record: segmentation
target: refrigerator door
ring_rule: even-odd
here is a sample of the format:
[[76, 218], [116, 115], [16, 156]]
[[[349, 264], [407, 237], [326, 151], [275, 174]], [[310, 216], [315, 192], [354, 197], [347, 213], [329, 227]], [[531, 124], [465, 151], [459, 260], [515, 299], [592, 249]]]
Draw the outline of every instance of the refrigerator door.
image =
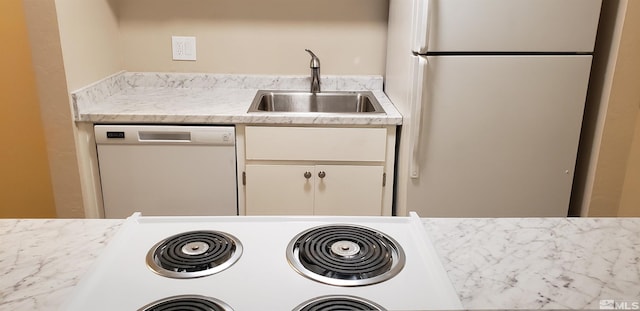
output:
[[413, 39], [412, 50], [420, 55], [432, 52], [592, 52], [594, 45], [602, 0], [413, 0]]
[[[497, 217], [566, 216], [567, 212], [592, 56], [574, 56], [415, 56], [424, 60], [415, 63], [423, 68], [413, 70], [423, 74], [424, 84], [420, 92], [420, 118], [414, 116], [413, 120], [420, 119], [419, 134], [410, 136], [420, 141], [401, 142], [419, 148], [410, 155], [415, 158], [417, 173], [411, 169], [399, 178], [407, 178], [407, 207], [426, 217]], [[404, 214], [402, 205], [397, 212]]]

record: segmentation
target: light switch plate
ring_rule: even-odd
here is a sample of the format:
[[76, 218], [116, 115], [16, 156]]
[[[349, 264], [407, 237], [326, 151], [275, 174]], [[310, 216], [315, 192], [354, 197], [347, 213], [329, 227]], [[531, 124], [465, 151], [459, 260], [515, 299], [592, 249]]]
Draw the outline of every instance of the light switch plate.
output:
[[196, 38], [192, 36], [172, 36], [172, 46], [173, 60], [179, 60], [196, 61]]

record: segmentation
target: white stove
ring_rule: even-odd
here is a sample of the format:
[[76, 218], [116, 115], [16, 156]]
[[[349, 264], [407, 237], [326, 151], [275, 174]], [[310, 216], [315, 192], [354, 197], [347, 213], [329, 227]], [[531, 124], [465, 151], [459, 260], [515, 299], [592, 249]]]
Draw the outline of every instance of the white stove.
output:
[[462, 309], [461, 303], [417, 215], [413, 212], [410, 217], [288, 216], [143, 217], [136, 213], [128, 219], [89, 272], [77, 286], [64, 310], [183, 310], [188, 306], [195, 310], [323, 310], [340, 305], [356, 310], [427, 310]]

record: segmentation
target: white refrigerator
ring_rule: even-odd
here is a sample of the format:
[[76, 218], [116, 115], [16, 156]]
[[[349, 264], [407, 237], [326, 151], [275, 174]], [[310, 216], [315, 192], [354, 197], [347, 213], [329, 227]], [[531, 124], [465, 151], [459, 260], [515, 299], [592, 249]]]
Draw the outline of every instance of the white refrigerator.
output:
[[531, 217], [567, 215], [586, 94], [601, 4], [601, 0], [390, 0], [385, 92], [403, 115], [398, 147], [395, 208], [396, 215], [406, 215], [408, 211], [416, 211], [423, 217]]

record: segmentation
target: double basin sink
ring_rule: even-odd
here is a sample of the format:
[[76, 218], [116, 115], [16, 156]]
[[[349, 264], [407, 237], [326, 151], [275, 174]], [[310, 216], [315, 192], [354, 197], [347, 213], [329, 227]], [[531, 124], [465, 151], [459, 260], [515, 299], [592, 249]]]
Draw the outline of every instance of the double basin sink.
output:
[[315, 93], [299, 91], [283, 91], [261, 90], [256, 94], [248, 112], [300, 113], [329, 113], [384, 114], [385, 112], [371, 91], [343, 92], [323, 92]]

